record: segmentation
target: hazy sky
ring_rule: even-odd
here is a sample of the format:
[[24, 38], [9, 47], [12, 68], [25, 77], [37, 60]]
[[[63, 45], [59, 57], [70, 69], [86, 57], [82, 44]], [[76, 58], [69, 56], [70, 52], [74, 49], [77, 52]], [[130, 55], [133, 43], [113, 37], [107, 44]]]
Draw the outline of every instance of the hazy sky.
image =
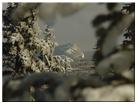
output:
[[[94, 3], [88, 4], [85, 8], [74, 14], [70, 16], [66, 17], [58, 17], [54, 26], [53, 27], [55, 31], [56, 39], [56, 41], [60, 44], [71, 43], [75, 43], [83, 50], [92, 50], [93, 47], [95, 47], [96, 41], [95, 35], [94, 33], [95, 29], [92, 27], [91, 22], [95, 17], [98, 14], [106, 12], [106, 10], [105, 5], [101, 5]], [[6, 6], [6, 4], [4, 4], [3, 8], [7, 7]]]
[[89, 5], [85, 8], [81, 10], [73, 15], [63, 18], [58, 18], [54, 27], [53, 27], [55, 30], [56, 35], [56, 39], [59, 44], [63, 44], [67, 42], [75, 43], [83, 50], [90, 50], [95, 46], [96, 40], [94, 32], [96, 30], [92, 27], [91, 22], [95, 17], [96, 15], [101, 13], [106, 12], [106, 9], [104, 5], [94, 4], [93, 3]]

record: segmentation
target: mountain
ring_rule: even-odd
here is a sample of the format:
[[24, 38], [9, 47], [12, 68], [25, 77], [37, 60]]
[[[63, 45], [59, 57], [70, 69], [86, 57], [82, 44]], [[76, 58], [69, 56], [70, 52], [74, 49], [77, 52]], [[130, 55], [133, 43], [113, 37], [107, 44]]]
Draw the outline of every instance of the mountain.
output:
[[68, 43], [66, 44], [60, 45], [55, 48], [54, 54], [57, 55], [65, 55], [73, 59], [83, 59], [84, 58], [84, 54], [81, 50], [76, 44]]

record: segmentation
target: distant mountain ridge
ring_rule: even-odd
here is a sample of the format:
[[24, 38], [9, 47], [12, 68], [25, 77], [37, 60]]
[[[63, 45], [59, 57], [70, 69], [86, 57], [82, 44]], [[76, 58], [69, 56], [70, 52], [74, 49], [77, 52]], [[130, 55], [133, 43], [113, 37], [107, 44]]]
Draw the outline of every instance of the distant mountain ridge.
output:
[[78, 44], [73, 43], [75, 44], [71, 43], [65, 43], [67, 44], [60, 45], [56, 47], [55, 48], [54, 54], [59, 55], [65, 55], [73, 59], [83, 59], [84, 58], [84, 54], [81, 49], [76, 45]]

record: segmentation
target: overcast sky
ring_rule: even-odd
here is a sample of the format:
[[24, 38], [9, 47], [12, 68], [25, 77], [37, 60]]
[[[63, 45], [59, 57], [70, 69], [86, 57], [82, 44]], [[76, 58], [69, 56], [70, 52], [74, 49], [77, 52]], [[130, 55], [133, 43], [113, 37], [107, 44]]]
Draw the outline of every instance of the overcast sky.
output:
[[95, 17], [98, 14], [103, 13], [107, 11], [105, 7], [105, 5], [93, 4], [93, 3], [89, 5], [85, 8], [81, 10], [73, 15], [63, 18], [58, 18], [54, 27], [56, 35], [56, 39], [59, 44], [63, 44], [67, 42], [75, 43], [83, 50], [92, 50], [93, 46], [94, 47], [96, 43], [95, 33], [94, 35], [95, 29], [92, 27], [91, 22]]
[[[95, 32], [94, 34], [95, 30], [93, 26], [92, 28], [91, 22], [96, 16], [98, 14], [103, 13], [107, 11], [105, 7], [105, 5], [101, 5], [94, 3], [90, 3], [92, 4], [88, 5], [84, 8], [78, 12], [70, 16], [64, 17], [59, 17], [57, 18], [54, 26], [53, 27], [55, 31], [56, 39], [57, 42], [61, 45], [61, 44], [70, 43], [76, 43], [81, 49], [85, 51], [86, 50], [92, 50], [93, 46], [94, 48], [96, 43]], [[3, 4], [3, 8], [7, 7], [6, 6], [6, 4]]]

